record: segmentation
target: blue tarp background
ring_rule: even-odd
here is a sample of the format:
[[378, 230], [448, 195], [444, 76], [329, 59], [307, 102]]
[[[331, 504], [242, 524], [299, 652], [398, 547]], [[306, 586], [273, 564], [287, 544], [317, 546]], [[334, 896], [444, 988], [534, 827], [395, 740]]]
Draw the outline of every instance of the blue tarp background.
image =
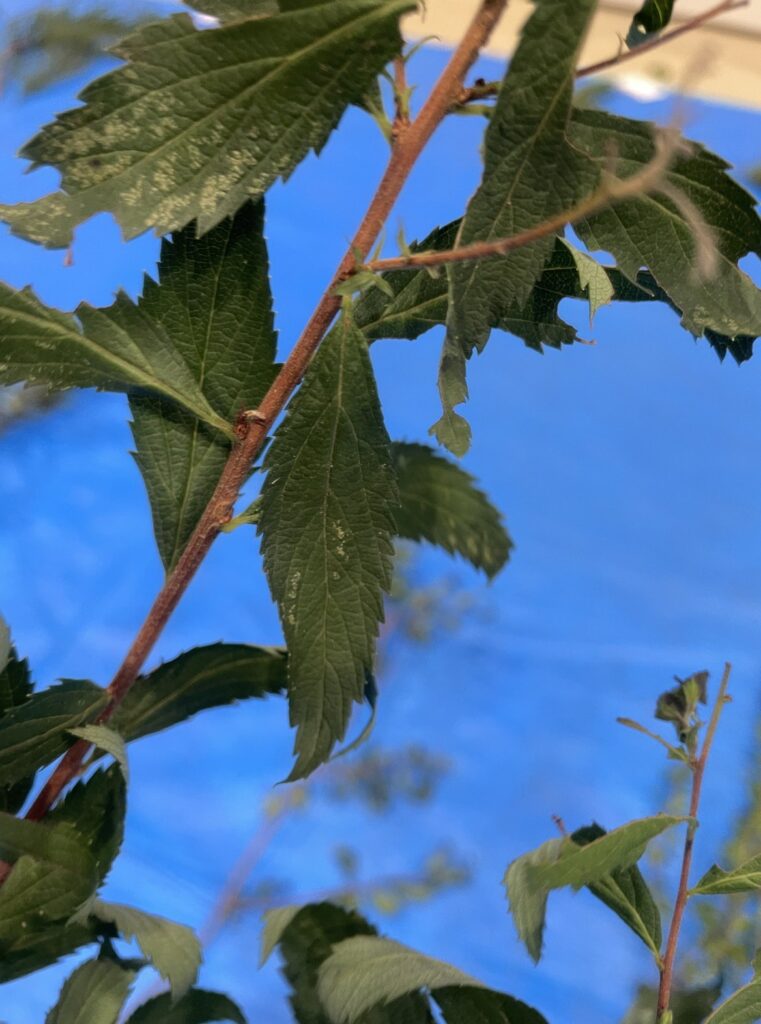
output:
[[[304, 895], [337, 883], [329, 850], [344, 840], [363, 847], [365, 876], [414, 869], [429, 850], [445, 841], [467, 856], [474, 882], [380, 925], [395, 937], [535, 1004], [554, 1023], [615, 1021], [627, 1005], [633, 983], [654, 973], [638, 940], [586, 893], [551, 898], [545, 958], [535, 969], [517, 942], [499, 882], [508, 860], [552, 835], [555, 812], [572, 828], [595, 819], [609, 827], [656, 810], [663, 767], [657, 750], [615, 724], [618, 713], [648, 720], [655, 696], [678, 674], [734, 662], [734, 703], [726, 715], [706, 787], [696, 869], [706, 868], [742, 796], [740, 777], [750, 746], [761, 681], [761, 362], [721, 364], [705, 342], [694, 342], [668, 310], [640, 306], [603, 309], [590, 329], [584, 304], [567, 302], [561, 312], [597, 343], [539, 356], [508, 335], [496, 335], [470, 370], [474, 447], [465, 462], [505, 513], [517, 546], [512, 562], [490, 589], [461, 565], [456, 573], [488, 610], [433, 648], [400, 651], [382, 696], [376, 738], [384, 746], [416, 741], [452, 757], [453, 767], [436, 802], [382, 819], [325, 803], [287, 826], [260, 866], [261, 876], [298, 877]], [[25, 423], [0, 438], [0, 606], [41, 687], [62, 676], [108, 682], [161, 581], [146, 499], [130, 450], [125, 399], [82, 392], [43, 419]], [[212, 712], [171, 732], [133, 744], [128, 835], [107, 894], [198, 925], [259, 819], [261, 801], [287, 772], [291, 744], [285, 704], [276, 700]], [[367, 116], [352, 110], [320, 159], [311, 158], [268, 198], [268, 230], [282, 351], [287, 351], [354, 229], [385, 161], [385, 143]], [[280, 633], [260, 569], [259, 546], [251, 531], [221, 537], [162, 638], [153, 663], [196, 644], [219, 640], [279, 643]], [[103, 215], [78, 230], [73, 262], [1, 233], [0, 278], [18, 286], [31, 283], [43, 300], [69, 310], [81, 300], [106, 305], [120, 286], [134, 296], [154, 268], [159, 242], [147, 237], [123, 246], [113, 221]], [[410, 239], [460, 213], [479, 176], [479, 120], [453, 117], [440, 131], [413, 175], [388, 234], [393, 239], [400, 217]], [[438, 414], [435, 375], [441, 336], [433, 331], [416, 343], [386, 342], [372, 348], [391, 436], [420, 441]], [[276, 964], [257, 974], [258, 921], [248, 919], [229, 929], [208, 955], [201, 982], [230, 992], [254, 1021], [289, 1021]], [[56, 185], [51, 171], [24, 177], [14, 151], [55, 112], [70, 105], [81, 81], [22, 103], [10, 93], [0, 102], [0, 200], [33, 198]], [[760, 156], [758, 114], [691, 101], [687, 132], [744, 169]], [[0, 1018], [11, 1024], [41, 1022], [72, 962], [2, 988]], [[445, 60], [444, 52], [427, 48], [416, 57], [411, 74], [423, 92]], [[636, 117], [666, 117], [668, 104], [644, 107], [619, 96], [613, 108]], [[452, 571], [447, 559], [430, 551], [421, 562], [423, 579]], [[483, 60], [481, 74], [497, 77], [500, 64]]]

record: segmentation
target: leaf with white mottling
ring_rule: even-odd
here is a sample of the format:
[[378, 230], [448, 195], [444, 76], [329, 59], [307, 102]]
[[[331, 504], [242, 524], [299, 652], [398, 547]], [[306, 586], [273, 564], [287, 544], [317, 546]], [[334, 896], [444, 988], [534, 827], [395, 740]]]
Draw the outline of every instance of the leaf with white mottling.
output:
[[319, 153], [347, 107], [362, 97], [388, 61], [400, 51], [399, 17], [416, 6], [413, 0], [327, 0], [264, 19], [253, 18], [210, 30], [198, 30], [189, 15], [180, 14], [139, 28], [113, 50], [128, 63], [95, 81], [80, 94], [84, 105], [60, 115], [21, 150], [34, 166], [51, 165], [62, 171], [61, 190], [34, 202], [0, 206], [0, 216], [20, 235], [53, 247], [68, 246], [75, 226], [100, 211], [112, 211], [128, 239], [152, 228], [160, 235], [180, 229], [197, 219], [199, 234], [205, 233], [251, 198], [258, 198], [279, 178], [287, 178], [312, 148]]

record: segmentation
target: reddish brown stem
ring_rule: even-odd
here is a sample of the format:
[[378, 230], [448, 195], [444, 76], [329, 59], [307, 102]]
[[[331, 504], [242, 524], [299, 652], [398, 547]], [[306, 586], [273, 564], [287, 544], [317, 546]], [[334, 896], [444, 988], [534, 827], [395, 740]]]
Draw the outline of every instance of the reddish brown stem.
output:
[[[174, 569], [170, 573], [107, 691], [110, 701], [98, 720], [99, 725], [108, 721], [127, 694], [167, 622], [223, 526], [232, 516], [232, 510], [253, 463], [274, 423], [298, 385], [337, 312], [341, 301], [335, 294], [335, 286], [355, 271], [357, 259], [364, 259], [380, 233], [418, 157], [460, 93], [464, 79], [506, 7], [508, 0], [483, 0], [473, 20], [418, 116], [396, 140], [387, 168], [357, 232], [308, 323], [258, 409], [241, 416], [236, 427], [238, 437], [222, 473], [214, 493]], [[78, 775], [90, 745], [79, 740], [68, 750], [26, 814], [30, 820], [39, 820], [48, 812], [66, 785]]]
[[689, 880], [695, 836], [698, 825], [698, 816], [703, 778], [708, 757], [711, 749], [722, 708], [727, 699], [726, 695], [731, 672], [731, 665], [726, 663], [718, 695], [713, 709], [700, 756], [691, 764], [692, 784], [689, 811], [690, 820], [686, 834], [676, 899], [662, 962], [656, 1012], [656, 1021], [660, 1021], [669, 1007], [673, 982], [675, 961], [680, 931], [688, 898]]
[[434, 269], [446, 265], [485, 260], [502, 256], [562, 230], [566, 225], [575, 223], [619, 202], [666, 187], [663, 178], [678, 148], [679, 136], [673, 131], [664, 131], [656, 140], [655, 156], [638, 172], [625, 179], [605, 178], [599, 188], [572, 207], [555, 215], [536, 225], [512, 236], [477, 242], [451, 250], [433, 250], [368, 261], [363, 268], [376, 273], [404, 270]]

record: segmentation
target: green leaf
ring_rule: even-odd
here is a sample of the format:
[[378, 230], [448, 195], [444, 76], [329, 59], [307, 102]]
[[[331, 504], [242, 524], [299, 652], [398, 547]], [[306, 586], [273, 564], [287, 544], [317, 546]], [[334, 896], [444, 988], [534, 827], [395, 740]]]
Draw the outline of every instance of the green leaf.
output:
[[590, 325], [597, 311], [603, 306], [611, 302], [615, 296], [615, 291], [605, 268], [588, 254], [583, 252], [566, 241], [562, 242], [571, 254], [577, 269], [581, 288], [587, 293], [589, 299], [590, 315]]
[[185, 995], [196, 980], [202, 957], [200, 942], [191, 928], [130, 906], [95, 899], [87, 907], [90, 916], [114, 925], [121, 936], [128, 941], [134, 939], [144, 955], [169, 985], [174, 998], [178, 999]]
[[464, 986], [438, 988], [431, 994], [441, 1010], [446, 1024], [547, 1024], [546, 1020], [538, 1011], [517, 999], [502, 993], [482, 988]]
[[129, 782], [129, 767], [126, 746], [123, 738], [111, 728], [100, 725], [87, 725], [82, 727], [69, 730], [71, 734], [86, 741], [105, 753], [110, 754], [118, 764], [125, 778], [125, 782]]
[[129, 1024], [207, 1024], [218, 1021], [229, 1021], [235, 1024], [247, 1024], [241, 1009], [224, 994], [198, 989], [193, 989], [175, 1003], [167, 992], [141, 1005], [129, 1019]]
[[[382, 338], [402, 338], [413, 340], [429, 329], [445, 323], [448, 304], [448, 284], [445, 274], [434, 278], [425, 268], [417, 271], [393, 271], [383, 275], [395, 294], [392, 302], [377, 290], [364, 297], [355, 306], [355, 319], [370, 341]], [[580, 267], [573, 253], [585, 256], [564, 240], [557, 238], [552, 252], [524, 307], [515, 306], [495, 320], [492, 327], [507, 331], [522, 339], [527, 346], [541, 353], [546, 345], [557, 348], [577, 340], [576, 330], [558, 316], [559, 303], [565, 298], [589, 298], [580, 279]], [[661, 301], [668, 304], [681, 316], [681, 311], [647, 271], [640, 271], [632, 282], [615, 267], [603, 266], [613, 292], [612, 301], [641, 302]], [[722, 360], [728, 351], [738, 363], [751, 357], [753, 340], [750, 336], [726, 337], [708, 329], [704, 334]], [[453, 248], [460, 222], [456, 221], [442, 228], [436, 228], [422, 243], [412, 245], [412, 251], [438, 251]], [[597, 288], [603, 295], [608, 289], [600, 283]]]
[[548, 890], [537, 886], [534, 879], [534, 873], [544, 864], [552, 864], [560, 857], [563, 847], [563, 839], [552, 839], [543, 844], [535, 850], [518, 858], [510, 864], [503, 879], [509, 902], [509, 907], [519, 936], [534, 961], [538, 962], [541, 957]]
[[292, 990], [290, 1001], [297, 1024], [330, 1024], [316, 991], [319, 966], [330, 956], [334, 944], [354, 935], [375, 935], [375, 929], [359, 914], [328, 903], [322, 903], [305, 906], [287, 922], [284, 913], [271, 927], [270, 939], [276, 934], [276, 924], [286, 924], [276, 938], [284, 963], [283, 973]]
[[398, 502], [388, 439], [382, 416], [366, 341], [346, 314], [322, 344], [265, 458], [266, 475], [260, 524], [265, 570], [279, 608], [288, 650], [290, 722], [298, 728], [295, 749], [298, 758], [289, 780], [304, 777], [326, 760], [335, 742], [344, 738], [353, 702], [363, 702], [367, 673], [372, 671], [375, 641], [383, 614], [382, 594], [391, 586], [394, 509]]
[[[10, 635], [4, 622], [0, 618], [0, 664], [4, 665], [0, 671], [0, 719], [28, 701], [32, 694], [32, 683], [27, 661], [19, 659], [15, 648], [10, 645]], [[15, 814], [20, 810], [30, 791], [36, 774], [32, 771], [11, 785], [0, 787], [0, 810]]]
[[114, 391], [147, 390], [163, 395], [216, 429], [231, 436], [233, 428], [210, 407], [186, 365], [165, 332], [123, 293], [119, 293], [113, 305], [106, 309], [97, 309], [82, 303], [74, 315], [62, 313], [41, 303], [29, 288], [18, 291], [0, 283], [0, 383], [10, 384], [22, 381], [58, 389], [73, 387], [92, 387]]
[[[97, 883], [96, 865], [87, 843], [68, 825], [41, 824], [19, 819], [0, 812], [0, 858], [15, 865], [0, 890], [0, 960], [10, 977], [19, 976], [19, 963], [8, 965], [9, 960], [22, 959], [31, 948], [33, 955], [39, 956], [39, 950], [34, 950], [38, 937], [47, 940], [46, 930], [51, 922], [63, 923], [94, 893]], [[70, 950], [57, 946], [53, 952], [53, 958]], [[83, 933], [79, 932], [76, 937], [83, 938]]]
[[723, 895], [748, 892], [761, 889], [761, 853], [731, 871], [726, 871], [717, 865], [713, 865], [703, 876], [691, 891], [691, 895]]
[[114, 961], [106, 958], [87, 962], [79, 967], [64, 984], [58, 1002], [46, 1016], [45, 1024], [115, 1024], [128, 994], [136, 972], [124, 968]]
[[451, 965], [423, 955], [392, 940], [375, 936], [361, 935], [339, 942], [319, 969], [317, 991], [328, 1017], [337, 1024], [353, 1024], [369, 1010], [378, 1005], [382, 1006], [424, 988], [434, 989], [451, 985], [479, 987], [479, 982]]
[[[658, 907], [639, 869], [636, 865], [614, 870], [608, 875], [588, 885], [589, 891], [616, 913], [642, 940], [655, 956], [659, 957], [662, 938], [661, 919]], [[595, 824], [575, 831], [570, 838], [575, 844], [584, 846], [606, 834], [600, 826]]]
[[94, 860], [87, 846], [72, 829], [62, 824], [57, 825], [43, 824], [18, 818], [0, 811], [0, 857], [7, 862], [13, 863], [24, 855], [31, 855], [37, 860], [53, 867], [70, 876], [73, 884], [80, 888], [88, 887], [92, 889], [96, 877]]
[[[61, 958], [72, 954], [83, 946], [94, 943], [98, 939], [94, 929], [78, 924], [52, 923], [46, 918], [44, 922], [44, 930], [19, 937], [18, 942], [8, 945], [0, 940], [0, 985], [38, 971], [55, 963]], [[30, 858], [22, 858], [13, 871], [18, 874], [19, 884], [35, 886], [38, 881], [38, 875], [28, 867], [33, 863]], [[2, 919], [8, 908], [7, 904], [0, 900], [0, 929], [2, 929]]]
[[[376, 289], [365, 294], [356, 304], [354, 311], [355, 322], [371, 342], [381, 338], [397, 338], [414, 340], [428, 330], [445, 322], [448, 303], [448, 284], [446, 274], [442, 272], [434, 276], [425, 269], [415, 271], [405, 270], [387, 272], [382, 275], [392, 294], [392, 299], [384, 290]], [[454, 247], [461, 221], [457, 220], [434, 230], [420, 242], [413, 242], [409, 247], [411, 253], [448, 250]]]
[[303, 909], [303, 905], [293, 904], [271, 909], [264, 914], [264, 925], [261, 938], [260, 967], [265, 964], [280, 941], [284, 933], [295, 917]]
[[26, 778], [30, 773], [54, 760], [66, 751], [73, 741], [68, 734], [71, 729], [91, 721], [104, 709], [108, 701], [105, 690], [88, 681], [65, 681], [60, 684], [32, 695], [29, 700], [5, 714], [0, 720], [0, 785], [9, 785]]
[[427, 446], [407, 443], [393, 443], [392, 457], [397, 476], [401, 507], [394, 513], [398, 536], [417, 541], [426, 540], [443, 548], [451, 554], [459, 554], [492, 578], [508, 560], [513, 544], [502, 523], [501, 515], [474, 483], [474, 478], [459, 467], [440, 456]]
[[[268, 921], [270, 932], [268, 940], [274, 939], [279, 944], [284, 963], [284, 974], [292, 989], [291, 1004], [297, 1024], [332, 1024], [317, 994], [318, 969], [330, 955], [335, 944], [356, 935], [376, 935], [375, 930], [361, 915], [328, 903], [304, 906], [293, 916], [285, 913], [292, 908], [283, 908], [283, 914]], [[434, 1024], [426, 1001], [422, 996], [416, 994], [402, 998], [385, 1007], [372, 1010], [363, 1018], [362, 1024]]]
[[98, 770], [86, 781], [77, 783], [67, 794], [64, 800], [51, 811], [47, 820], [53, 825], [64, 823], [73, 827], [86, 843], [95, 863], [98, 886], [103, 884], [123, 841], [126, 806], [126, 785], [123, 773], [116, 764], [105, 770]]
[[633, 48], [645, 41], [652, 35], [658, 33], [668, 25], [673, 14], [674, 0], [645, 0], [642, 6], [633, 18], [626, 39], [627, 46]]
[[517, 859], [508, 867], [504, 880], [511, 910], [519, 936], [536, 963], [540, 960], [547, 898], [550, 891], [567, 885], [576, 889], [601, 882], [614, 871], [622, 871], [634, 865], [644, 852], [649, 841], [667, 829], [687, 819], [660, 814], [652, 817], [633, 821], [609, 832], [583, 846], [579, 846], [570, 838], [550, 840], [537, 849]]
[[[685, 269], [695, 264], [696, 243], [692, 226], [671, 198], [661, 194], [641, 195], [578, 223], [575, 230], [589, 248], [612, 252], [624, 274], [634, 281], [641, 267], [646, 266], [682, 314], [682, 325], [698, 338], [709, 329], [732, 339], [742, 335], [761, 335], [761, 292], [737, 264], [748, 253], [761, 253], [761, 221], [756, 212], [754, 198], [728, 176], [726, 162], [694, 143], [689, 143], [690, 153], [678, 156], [665, 176], [667, 184], [684, 195], [693, 204], [713, 234], [718, 251], [717, 271], [708, 281]], [[606, 147], [615, 146], [617, 176], [628, 177], [640, 170], [655, 154], [651, 127], [647, 123], [621, 118], [601, 111], [576, 110], [570, 129], [572, 143], [602, 165], [605, 160]]]
[[62, 171], [61, 190], [32, 203], [0, 207], [0, 215], [18, 234], [53, 247], [69, 245], [74, 227], [101, 210], [112, 211], [128, 239], [152, 227], [161, 236], [197, 220], [202, 235], [250, 199], [259, 197], [279, 178], [287, 178], [310, 150], [320, 151], [348, 105], [361, 97], [384, 66], [400, 49], [399, 16], [415, 6], [413, 0], [328, 0], [295, 12], [238, 22], [212, 30], [198, 30], [186, 14], [145, 25], [121, 42], [114, 52], [129, 63], [93, 82], [80, 96], [84, 105], [63, 114], [39, 133], [21, 152], [37, 166], [48, 163]]
[[138, 679], [111, 721], [112, 725], [128, 742], [171, 727], [208, 708], [228, 705], [241, 700], [281, 693], [285, 691], [287, 666], [284, 649], [259, 647], [250, 645], [218, 643], [193, 649]]
[[[0, 983], [22, 976], [45, 967], [82, 946], [96, 941], [97, 932], [93, 925], [69, 920], [90, 894], [90, 886], [72, 885], [71, 873], [57, 866], [25, 855], [17, 860], [10, 875], [0, 889]], [[114, 766], [107, 771], [96, 771], [89, 780], [77, 784], [50, 814], [47, 827], [64, 827], [70, 836], [79, 835], [82, 848], [94, 862], [95, 884], [101, 885], [122, 842], [125, 810], [125, 783], [120, 770]]]
[[744, 986], [734, 993], [724, 1002], [717, 1007], [705, 1020], [704, 1024], [757, 1024], [761, 1016], [761, 978], [757, 974], [751, 982]]
[[4, 666], [0, 670], [0, 719], [16, 708], [27, 702], [31, 698], [33, 688], [27, 660], [20, 660], [14, 647], [9, 646], [7, 651], [1, 652], [4, 656], [0, 660]]
[[[163, 241], [157, 283], [147, 278], [139, 309], [165, 333], [209, 403], [226, 423], [233, 423], [242, 409], [256, 409], [274, 377], [276, 344], [266, 249], [263, 233], [263, 204], [246, 203], [234, 218], [228, 218], [199, 240], [193, 225]], [[149, 495], [160, 554], [167, 573], [173, 567], [215, 489], [231, 448], [231, 441], [195, 416], [157, 396], [131, 397], [136, 455]]]
[[[536, 0], [536, 9], [526, 24], [504, 81], [485, 136], [485, 165], [482, 183], [469, 204], [458, 237], [458, 246], [508, 236], [533, 226], [566, 209], [595, 188], [599, 173], [592, 161], [572, 144], [567, 135], [578, 55], [596, 5], [594, 0], [579, 0], [570, 6], [562, 0]], [[449, 269], [450, 301], [447, 325], [448, 337], [441, 363], [439, 384], [444, 414], [432, 429], [441, 443], [460, 455], [470, 442], [455, 406], [466, 400], [465, 360], [486, 344], [493, 324], [514, 306], [524, 306], [553, 249], [554, 241], [551, 236], [519, 249], [502, 259], [454, 265]]]

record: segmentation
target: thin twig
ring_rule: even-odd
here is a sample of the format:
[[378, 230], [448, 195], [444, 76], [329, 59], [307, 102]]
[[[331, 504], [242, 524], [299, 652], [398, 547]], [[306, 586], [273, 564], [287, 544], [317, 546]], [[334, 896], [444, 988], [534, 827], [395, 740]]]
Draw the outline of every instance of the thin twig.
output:
[[[110, 719], [130, 689], [170, 617], [224, 524], [232, 518], [233, 508], [252, 465], [274, 423], [301, 380], [340, 307], [340, 298], [335, 295], [335, 286], [355, 272], [357, 257], [365, 258], [378, 237], [416, 161], [462, 89], [463, 80], [505, 10], [508, 0], [482, 0], [476, 15], [416, 119], [396, 142], [385, 172], [357, 232], [332, 279], [302, 333], [257, 410], [241, 414], [236, 425], [237, 440], [231, 452], [215, 490], [174, 569], [173, 568], [107, 690], [110, 702], [97, 720], [100, 725]], [[26, 814], [31, 821], [43, 818], [65, 788], [78, 774], [91, 745], [79, 739], [66, 753]], [[10, 869], [0, 867], [0, 882]]]
[[514, 235], [497, 239], [477, 242], [451, 250], [429, 251], [369, 261], [362, 269], [378, 273], [396, 270], [417, 270], [421, 268], [436, 268], [450, 264], [478, 261], [501, 256], [539, 240], [621, 201], [658, 190], [680, 144], [680, 137], [674, 129], [656, 134], [656, 151], [653, 159], [635, 174], [625, 179], [618, 179], [606, 174], [598, 189], [572, 207], [532, 227]]
[[[579, 79], [606, 71], [668, 43], [686, 33], [694, 30], [728, 12], [749, 6], [750, 0], [722, 0], [722, 2], [686, 21], [682, 24], [635, 47], [618, 53], [611, 58], [577, 69], [575, 77]], [[454, 107], [459, 107], [497, 95], [502, 85], [501, 81], [484, 82], [480, 81], [471, 86], [462, 90]]]
[[662, 962], [656, 1012], [656, 1021], [660, 1021], [669, 1007], [673, 981], [675, 960], [680, 930], [688, 897], [689, 879], [695, 835], [698, 825], [698, 816], [703, 778], [707, 761], [714, 739], [722, 709], [727, 700], [727, 692], [732, 666], [726, 662], [716, 701], [713, 708], [700, 755], [691, 765], [692, 783], [689, 811], [690, 820], [687, 827], [677, 894]]

